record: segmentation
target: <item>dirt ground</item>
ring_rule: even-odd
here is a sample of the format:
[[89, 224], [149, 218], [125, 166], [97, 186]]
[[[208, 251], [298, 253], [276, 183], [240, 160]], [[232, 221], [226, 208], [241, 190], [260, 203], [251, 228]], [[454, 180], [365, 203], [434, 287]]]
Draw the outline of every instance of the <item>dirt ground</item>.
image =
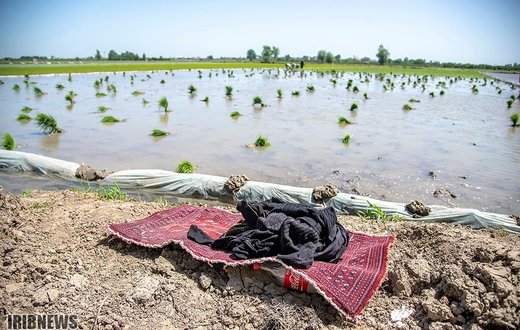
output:
[[141, 218], [171, 206], [165, 203], [134, 201], [103, 201], [93, 194], [69, 191], [33, 191], [19, 198], [0, 193], [0, 249], [2, 264], [0, 271], [0, 297], [3, 307], [0, 314], [17, 313], [77, 314], [81, 329], [334, 329], [340, 328], [371, 329], [401, 328], [406, 329], [520, 329], [520, 243], [517, 235], [444, 224], [422, 224], [406, 222], [374, 222], [343, 215], [338, 219], [349, 229], [377, 234], [390, 233], [396, 236], [396, 242], [389, 251], [389, 273], [374, 298], [370, 301], [356, 324], [346, 320], [319, 295], [291, 291], [277, 285], [265, 274], [246, 267], [225, 269], [194, 260], [189, 254], [174, 246], [158, 249], [150, 249], [129, 245], [107, 236], [106, 229], [107, 224]]

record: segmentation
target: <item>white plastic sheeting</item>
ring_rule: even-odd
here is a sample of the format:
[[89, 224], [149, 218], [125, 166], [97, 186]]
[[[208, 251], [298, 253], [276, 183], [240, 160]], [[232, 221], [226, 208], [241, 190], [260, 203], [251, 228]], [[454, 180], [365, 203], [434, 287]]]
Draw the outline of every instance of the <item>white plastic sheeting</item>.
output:
[[[378, 206], [389, 215], [398, 215], [409, 221], [436, 222], [446, 222], [471, 226], [475, 228], [493, 228], [520, 233], [520, 228], [513, 219], [506, 215], [479, 211], [474, 209], [456, 208], [450, 208], [442, 206], [428, 205], [431, 210], [430, 215], [419, 218], [414, 218], [406, 211], [404, 203], [396, 203], [376, 200], [366, 197], [342, 193], [330, 199], [324, 203], [318, 204], [312, 200], [312, 188], [303, 188], [267, 183], [248, 181], [234, 196], [225, 190], [224, 185], [228, 178], [223, 177], [199, 174], [181, 174], [169, 171], [149, 169], [150, 170], [123, 170], [111, 174], [99, 183], [108, 185], [116, 183], [122, 188], [136, 190], [145, 190], [155, 193], [195, 198], [216, 199], [224, 201], [237, 200], [261, 201], [276, 197], [287, 202], [300, 203], [317, 207], [331, 206], [340, 214], [356, 214], [360, 211], [365, 211], [369, 209], [367, 201]], [[0, 170], [4, 171], [25, 172], [31, 172], [52, 177], [76, 181], [75, 172], [79, 164], [23, 152], [0, 150]]]

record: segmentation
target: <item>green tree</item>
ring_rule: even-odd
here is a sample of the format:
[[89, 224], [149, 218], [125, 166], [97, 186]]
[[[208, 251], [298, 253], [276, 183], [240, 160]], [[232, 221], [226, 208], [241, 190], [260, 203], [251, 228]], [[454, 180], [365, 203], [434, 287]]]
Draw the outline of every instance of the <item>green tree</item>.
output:
[[326, 53], [325, 58], [325, 62], [330, 64], [334, 62], [334, 57], [333, 55], [330, 51]]
[[252, 61], [256, 59], [257, 58], [257, 54], [256, 53], [253, 49], [249, 49], [247, 52], [247, 56], [246, 56], [248, 60]]
[[119, 56], [118, 53], [113, 50], [110, 50], [108, 56], [108, 60], [117, 60]]
[[379, 64], [384, 65], [388, 60], [390, 54], [388, 50], [382, 45], [380, 45], [377, 52], [376, 56], [378, 59]]
[[326, 60], [325, 59], [327, 52], [324, 50], [320, 50], [318, 51], [317, 60], [318, 62], [322, 63]]
[[143, 61], [146, 60], [146, 56], [145, 53], [143, 53], [142, 58]]
[[97, 60], [101, 60], [101, 54], [99, 50], [96, 50], [96, 52], [95, 59]]
[[337, 54], [334, 58], [336, 62], [340, 62], [341, 60], [341, 55], [339, 54]]
[[264, 45], [263, 48], [262, 54], [261, 55], [263, 64], [264, 63], [270, 63], [272, 60], [272, 50], [271, 46]]
[[277, 47], [273, 46], [272, 49], [273, 60], [276, 61], [277, 61], [280, 53], [280, 49]]

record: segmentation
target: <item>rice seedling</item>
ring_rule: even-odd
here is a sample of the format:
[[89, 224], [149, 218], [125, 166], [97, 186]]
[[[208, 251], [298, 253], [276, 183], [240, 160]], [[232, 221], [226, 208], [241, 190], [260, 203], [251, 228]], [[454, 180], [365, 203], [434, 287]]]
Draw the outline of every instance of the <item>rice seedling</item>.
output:
[[356, 93], [359, 92], [359, 88], [356, 86], [354, 86], [352, 91]]
[[349, 90], [350, 90], [351, 86], [352, 88], [353, 80], [351, 79], [349, 79], [347, 83], [347, 85], [346, 89]]
[[229, 86], [225, 86], [226, 91], [225, 94], [227, 97], [231, 97], [232, 96], [233, 88], [232, 86], [228, 85]]
[[337, 80], [335, 79], [330, 79], [330, 81], [333, 85], [334, 86], [337, 84]]
[[104, 123], [116, 123], [122, 121], [112, 116], [106, 116], [102, 118], [101, 122]]
[[180, 162], [177, 167], [177, 172], [180, 173], [193, 173], [194, 171], [194, 167], [192, 163], [187, 160], [184, 160]]
[[33, 109], [27, 106], [25, 106], [20, 110], [25, 113], [30, 113]]
[[137, 96], [145, 94], [144, 92], [138, 91], [137, 90], [133, 92], [132, 93], [133, 96]]
[[343, 144], [348, 145], [351, 139], [351, 135], [348, 134], [341, 140]]
[[59, 83], [55, 85], [55, 88], [59, 90], [63, 90], [65, 87], [61, 84]]
[[422, 102], [418, 99], [410, 98], [408, 102], [413, 103], [419, 103]]
[[514, 101], [514, 100], [510, 98], [510, 99], [507, 100], [507, 108], [511, 108]]
[[15, 150], [16, 148], [16, 144], [14, 139], [9, 133], [5, 133], [3, 136], [2, 143], [2, 147], [6, 150]]
[[70, 83], [72, 81], [72, 77], [70, 73], [68, 75], [68, 79], [67, 79]]
[[259, 147], [267, 147], [271, 146], [270, 142], [267, 139], [267, 138], [260, 135], [257, 139], [254, 144], [254, 146]]
[[18, 84], [14, 84], [13, 89], [14, 91], [18, 92], [20, 90], [20, 86]]
[[196, 92], [197, 90], [195, 86], [193, 85], [189, 85], [188, 90], [189, 93], [192, 97]]
[[162, 80], [161, 79], [160, 84], [165, 84], [165, 82], [166, 81]]
[[76, 94], [72, 91], [70, 91], [66, 94], [65, 99], [65, 100], [69, 102], [71, 105], [76, 102], [75, 101], [74, 98], [77, 94]]
[[516, 98], [514, 94], [513, 93], [510, 97], [510, 100], [511, 98], [514, 102], [516, 99]]
[[312, 85], [308, 85], [306, 89], [308, 93], [309, 92], [313, 92], [315, 91], [315, 87]]
[[51, 115], [50, 114], [38, 113], [36, 117], [35, 116], [36, 123], [44, 133], [49, 134], [60, 133], [64, 132], [64, 130], [58, 127], [55, 118]]
[[98, 92], [94, 95], [97, 97], [106, 97], [107, 95], [107, 94], [100, 92]]
[[280, 89], [278, 89], [277, 92], [277, 98], [281, 99], [282, 97], [283, 99], [283, 91]]
[[477, 87], [475, 86], [477, 85], [473, 85], [472, 89], [472, 93], [477, 94], [479, 93], [479, 91]]
[[369, 99], [368, 96], [369, 95], [365, 92], [363, 95], [365, 100]]
[[205, 98], [200, 101], [207, 103], [205, 104], [209, 103], [209, 97], [206, 96]]
[[407, 111], [415, 109], [413, 107], [408, 104], [404, 104], [402, 109]]
[[350, 111], [354, 111], [354, 110], [358, 109], [358, 104], [354, 102], [351, 106], [350, 109]]
[[34, 86], [33, 89], [33, 90], [36, 95], [36, 96], [40, 96], [44, 95], [44, 92], [38, 87]]
[[300, 91], [292, 91], [291, 94], [293, 96], [299, 96], [300, 95]]
[[263, 105], [262, 100], [259, 96], [255, 96], [253, 99], [253, 105]]
[[441, 90], [440, 93], [441, 97], [443, 95], [445, 95], [445, 91], [443, 90]]
[[145, 105], [149, 104], [149, 101], [143, 98], [142, 101], [143, 106], [147, 106]]
[[105, 106], [98, 106], [98, 112], [103, 113], [104, 113], [109, 110], [109, 108]]
[[117, 93], [117, 89], [115, 85], [111, 84], [108, 86], [107, 87], [107, 91], [110, 92], [115, 93], [113, 94]]
[[102, 85], [102, 81], [101, 79], [99, 80], [95, 80], [94, 85], [95, 88], [97, 89], [101, 87]]
[[160, 137], [169, 135], [171, 133], [158, 129], [153, 129], [151, 133], [150, 134], [151, 136], [156, 137]]
[[429, 96], [433, 97], [431, 98], [435, 97], [435, 93], [433, 91], [429, 93]]
[[353, 122], [346, 118], [342, 116], [341, 115], [338, 119], [337, 123], [341, 125], [346, 125], [353, 124]]
[[170, 112], [169, 105], [168, 101], [166, 97], [162, 97], [159, 101], [159, 107], [164, 109], [164, 112]]
[[26, 114], [22, 113], [23, 114], [19, 114], [17, 118], [17, 121], [24, 122], [30, 121], [32, 118]]
[[230, 117], [234, 119], [238, 119], [241, 115], [240, 112], [237, 111], [233, 111], [230, 115]]
[[520, 126], [519, 121], [520, 117], [519, 113], [515, 113], [513, 114], [512, 114], [510, 118], [512, 122], [512, 126], [515, 127], [516, 127]]

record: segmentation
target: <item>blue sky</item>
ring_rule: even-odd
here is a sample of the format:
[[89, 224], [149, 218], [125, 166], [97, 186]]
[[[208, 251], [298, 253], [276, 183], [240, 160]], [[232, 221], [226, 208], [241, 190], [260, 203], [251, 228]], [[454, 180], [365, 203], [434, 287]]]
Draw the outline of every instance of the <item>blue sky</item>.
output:
[[248, 49], [253, 48], [259, 54], [263, 44], [279, 46], [282, 55], [316, 55], [318, 50], [324, 49], [345, 57], [353, 56], [374, 58], [379, 43], [390, 49], [390, 58], [422, 58], [429, 60], [497, 64], [520, 62], [520, 1], [512, 0], [362, 1], [280, 1], [269, 0], [251, 1], [178, 1], [92, 0], [88, 1], [54, 0], [0, 0], [0, 57], [17, 57], [23, 55], [36, 55], [66, 57], [94, 56], [96, 48], [106, 55], [111, 48], [120, 52], [127, 50], [150, 56], [179, 57], [201, 56], [245, 56]]

